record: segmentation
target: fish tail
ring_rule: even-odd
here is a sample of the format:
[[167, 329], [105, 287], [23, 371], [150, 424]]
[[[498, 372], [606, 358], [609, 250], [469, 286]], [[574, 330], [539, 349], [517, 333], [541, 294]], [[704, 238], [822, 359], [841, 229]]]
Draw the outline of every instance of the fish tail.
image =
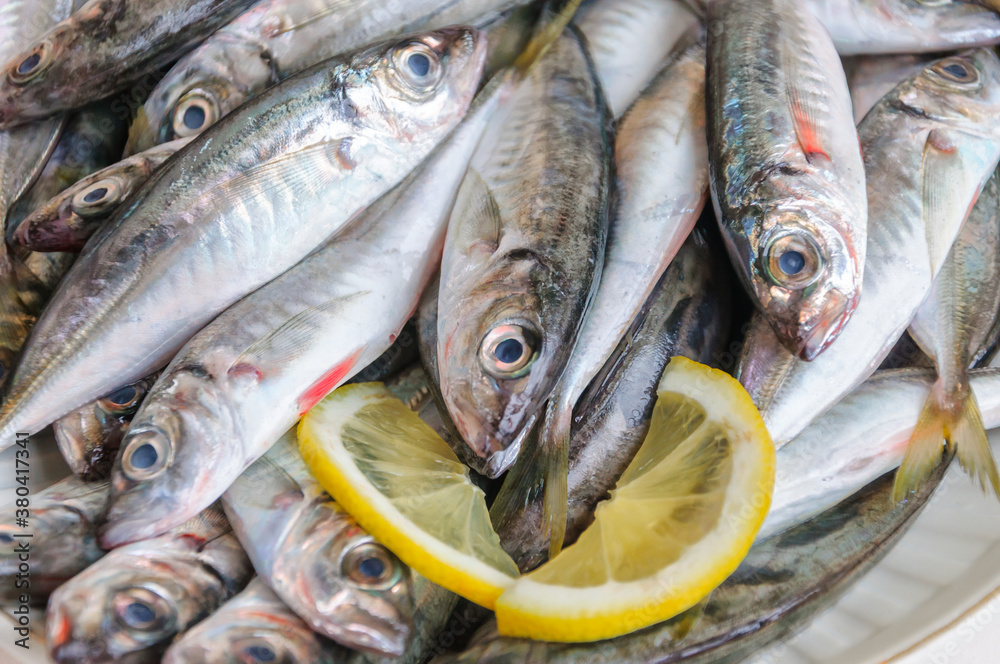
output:
[[543, 524], [549, 539], [549, 559], [553, 558], [561, 551], [565, 538], [568, 510], [568, 464], [570, 436], [572, 421], [572, 404], [565, 404], [557, 395], [553, 395], [549, 402], [544, 423], [538, 443], [540, 452], [540, 462], [539, 467], [543, 473], [544, 490], [543, 505]]
[[944, 417], [939, 402], [938, 383], [925, 401], [910, 439], [902, 462], [896, 474], [892, 496], [893, 503], [899, 503], [925, 482], [942, 457], [944, 449]]
[[946, 437], [956, 448], [956, 455], [961, 466], [986, 493], [991, 487], [994, 493], [1000, 500], [1000, 478], [987, 436], [976, 397], [970, 389], [965, 389], [966, 394], [952, 421], [946, 422]]
[[541, 59], [548, 50], [558, 39], [573, 18], [583, 0], [569, 0], [556, 16], [537, 32], [516, 60], [513, 66], [518, 75], [523, 76], [537, 61]]

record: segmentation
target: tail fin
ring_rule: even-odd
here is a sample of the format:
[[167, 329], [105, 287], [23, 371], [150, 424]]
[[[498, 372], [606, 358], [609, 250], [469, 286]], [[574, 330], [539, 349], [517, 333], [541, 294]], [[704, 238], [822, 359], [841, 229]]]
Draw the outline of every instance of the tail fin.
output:
[[962, 467], [981, 487], [987, 493], [991, 487], [996, 496], [1000, 499], [1000, 476], [989, 444], [976, 397], [972, 391], [968, 389], [968, 394], [963, 402], [957, 418], [947, 426], [946, 435], [951, 443], [956, 445], [956, 454]]
[[516, 60], [513, 66], [518, 75], [524, 76], [534, 63], [541, 59], [548, 50], [557, 40], [571, 21], [583, 0], [569, 0], [556, 16], [539, 30]]
[[568, 463], [573, 404], [566, 404], [557, 391], [550, 399], [546, 412], [546, 416], [538, 442], [540, 453], [539, 468], [543, 474], [542, 478], [544, 490], [543, 509], [543, 521], [545, 530], [549, 537], [549, 559], [554, 558], [562, 548], [566, 531], [568, 508]]

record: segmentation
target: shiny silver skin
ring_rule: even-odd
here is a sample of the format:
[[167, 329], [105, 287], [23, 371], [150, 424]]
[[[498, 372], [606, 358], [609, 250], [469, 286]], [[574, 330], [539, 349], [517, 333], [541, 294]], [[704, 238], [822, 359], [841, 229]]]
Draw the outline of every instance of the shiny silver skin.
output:
[[319, 486], [300, 455], [294, 431], [289, 431], [261, 458], [242, 474], [222, 497], [224, 508], [257, 573], [291, 609], [315, 630], [348, 647], [393, 656], [403, 655], [410, 643], [414, 627], [414, 599], [409, 568], [369, 535]]
[[[583, 392], [611, 357], [702, 213], [708, 196], [708, 152], [705, 134], [705, 35], [696, 30], [619, 122], [615, 145], [617, 207], [611, 218], [604, 262], [599, 283], [565, 369], [550, 396], [537, 445], [564, 455], [569, 448], [574, 408]], [[550, 487], [560, 495], [552, 500], [564, 501], [562, 485]], [[562, 539], [557, 531], [552, 539]]]
[[165, 365], [194, 333], [236, 301], [286, 271], [346, 225], [360, 211], [401, 181], [463, 117], [478, 82], [485, 48], [476, 29], [457, 27], [423, 34], [357, 54], [347, 61], [329, 61], [291, 78], [248, 103], [183, 148], [134, 195], [135, 204], [121, 209], [79, 257], [37, 324], [0, 415], [0, 448], [9, 445], [16, 431], [37, 431], [64, 414], [126, 383], [140, 379]]
[[191, 140], [181, 139], [158, 146], [109, 166], [78, 181], [31, 211], [11, 232], [11, 241], [33, 251], [46, 252], [80, 252], [89, 239], [119, 208], [129, 197], [149, 179], [153, 172]]
[[75, 410], [53, 423], [53, 433], [60, 451], [73, 473], [85, 480], [108, 479], [125, 432], [158, 375], [153, 375], [114, 391], [102, 398]]
[[[928, 292], [976, 198], [1000, 160], [1000, 60], [992, 51], [978, 48], [938, 60], [896, 88], [867, 115], [860, 128], [868, 178], [870, 220], [862, 301], [837, 341], [815, 361], [803, 363], [785, 350], [765, 323], [757, 319], [749, 332], [740, 362], [739, 377], [760, 410], [776, 445], [781, 447], [873, 373], [904, 332]], [[947, 78], [953, 74], [969, 74], [966, 85]]]
[[865, 262], [868, 216], [864, 170], [843, 66], [825, 30], [798, 0], [762, 0], [749, 13], [740, 2], [712, 2], [708, 8], [707, 128], [713, 202], [730, 256], [750, 296], [784, 345], [798, 356], [810, 361], [820, 355], [837, 337], [857, 305]]
[[171, 62], [252, 5], [257, 0], [144, 0], [140, 2], [125, 0], [90, 0], [67, 18], [0, 61], [0, 128], [7, 128], [91, 103], [120, 90]]
[[[800, 524], [843, 501], [880, 477], [899, 467], [924, 403], [930, 393], [935, 377], [934, 370], [919, 369], [880, 370], [780, 450], [777, 455], [775, 487], [769, 513], [756, 539], [760, 541]], [[1000, 369], [977, 369], [969, 372], [969, 382], [977, 398], [986, 428], [1000, 427]]]
[[[575, 30], [570, 27], [532, 69], [490, 127], [462, 187], [450, 221], [442, 265], [438, 323], [438, 359], [442, 393], [449, 414], [477, 459], [475, 470], [494, 478], [510, 465], [564, 366], [600, 274], [607, 230], [607, 211], [611, 174], [610, 118], [593, 67]], [[494, 354], [504, 342], [517, 353], [516, 361], [505, 364]]]
[[242, 592], [225, 603], [211, 615], [180, 636], [165, 652], [161, 664], [266, 664], [270, 662], [278, 664], [335, 664], [348, 661], [349, 653], [314, 632], [258, 577], [253, 580]]
[[614, 117], [619, 119], [663, 68], [669, 55], [683, 35], [689, 32], [699, 20], [683, 0], [595, 0], [581, 7], [573, 21], [587, 39], [587, 46], [602, 84], [606, 101]]
[[[30, 496], [29, 520], [30, 528], [22, 528], [17, 525], [18, 509], [13, 502], [2, 510], [0, 522], [0, 596], [10, 600], [22, 593], [28, 593], [33, 603], [44, 604], [50, 594], [58, 587], [102, 557], [104, 553], [97, 545], [97, 526], [110, 494], [108, 482], [84, 482], [75, 477], [70, 477]], [[16, 550], [20, 542], [30, 546], [30, 574], [28, 589], [19, 589], [16, 585], [20, 561]], [[29, 533], [31, 538], [22, 538]]]
[[865, 56], [845, 59], [845, 68], [848, 74], [848, 82], [852, 100], [856, 122], [860, 123], [871, 109], [899, 84], [920, 71], [927, 63], [936, 58], [926, 54], [903, 54], [901, 55]]
[[[438, 263], [448, 214], [468, 161], [500, 97], [483, 104], [399, 187], [369, 207], [344, 234], [338, 236], [276, 280], [237, 303], [194, 336], [174, 358], [132, 422], [113, 474], [113, 500], [102, 536], [104, 544], [117, 545], [164, 531], [211, 503], [250, 464], [316, 403], [383, 353], [394, 342], [414, 310]], [[137, 465], [134, 456], [140, 449], [153, 456]], [[481, 67], [484, 48], [476, 51]]]
[[250, 562], [233, 535], [220, 508], [215, 506], [168, 534], [114, 550], [60, 587], [51, 596], [46, 614], [46, 647], [53, 660], [59, 664], [99, 664], [111, 661], [129, 664], [156, 663], [173, 637], [209, 615], [246, 585], [252, 576]]
[[[645, 439], [656, 398], [657, 384], [670, 358], [679, 355], [707, 364], [715, 364], [726, 349], [731, 319], [730, 287], [724, 256], [716, 246], [709, 246], [701, 232], [696, 230], [686, 241], [619, 344], [575, 408], [569, 456], [568, 491], [569, 515], [566, 532], [566, 545], [571, 544], [591, 524], [598, 501], [605, 500]], [[537, 482], [536, 455], [523, 455], [510, 471], [490, 513], [503, 546], [524, 573], [537, 567], [547, 559], [548, 543], [543, 527], [542, 501], [530, 488]]]
[[934, 52], [990, 45], [1000, 43], [1000, 17], [993, 11], [964, 0], [810, 0], [803, 0], [802, 4], [820, 20], [830, 33], [839, 53], [845, 55]]
[[481, 25], [501, 12], [528, 0], [306, 0], [262, 0], [210, 37], [196, 49], [179, 60], [156, 86], [143, 106], [133, 126], [128, 152], [132, 154], [177, 138], [196, 136], [244, 102], [295, 73], [324, 60], [414, 31], [429, 31], [452, 25]]

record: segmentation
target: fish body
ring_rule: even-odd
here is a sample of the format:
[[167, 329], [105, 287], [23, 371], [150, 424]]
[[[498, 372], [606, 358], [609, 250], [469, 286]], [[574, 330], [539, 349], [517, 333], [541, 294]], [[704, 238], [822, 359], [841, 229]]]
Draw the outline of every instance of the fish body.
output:
[[11, 241], [33, 251], [46, 252], [80, 252], [89, 239], [119, 208], [126, 200], [150, 178], [153, 173], [191, 139], [179, 139], [155, 147], [102, 169], [61, 190], [29, 213], [11, 232]]
[[0, 127], [7, 128], [82, 106], [108, 96], [171, 62], [252, 5], [257, 0], [146, 0], [139, 2], [124, 0], [92, 0], [3, 61], [3, 77], [0, 83]]
[[8, 445], [15, 431], [35, 432], [71, 410], [164, 366], [194, 333], [240, 298], [292, 267], [408, 174], [463, 117], [478, 83], [485, 48], [478, 31], [468, 28], [451, 28], [372, 48], [345, 62], [329, 62], [295, 76], [246, 104], [186, 146], [150, 179], [114, 217], [76, 262], [35, 327], [0, 419], [0, 446]]
[[179, 60], [151, 92], [133, 129], [129, 147], [130, 154], [146, 150], [159, 143], [199, 134], [241, 104], [288, 77], [319, 62], [415, 31], [429, 31], [452, 25], [482, 25], [484, 20], [527, 0], [305, 0], [262, 0], [210, 37], [196, 49]]
[[574, 21], [585, 37], [609, 107], [614, 117], [619, 119], [663, 68], [669, 55], [683, 35], [689, 32], [698, 21], [697, 17], [682, 0], [597, 0], [581, 7]]
[[85, 482], [71, 476], [31, 496], [30, 513], [30, 539], [21, 539], [28, 531], [18, 526], [15, 519], [21, 510], [12, 505], [3, 511], [4, 517], [0, 524], [0, 576], [3, 595], [10, 599], [16, 598], [21, 592], [14, 586], [21, 562], [16, 549], [21, 541], [30, 547], [30, 584], [27, 590], [32, 602], [43, 604], [54, 590], [96, 561], [105, 554], [97, 545], [97, 527], [109, 497], [109, 486], [107, 482]]
[[925, 54], [903, 54], [901, 55], [869, 56], [860, 56], [845, 62], [856, 122], [860, 123], [871, 109], [886, 95], [890, 93], [896, 86], [924, 68], [935, 57]]
[[820, 355], [837, 337], [857, 306], [865, 260], [868, 217], [864, 171], [848, 88], [842, 65], [824, 27], [796, 0], [764, 0], [750, 12], [739, 2], [711, 2], [708, 7], [707, 129], [713, 202], [730, 255], [751, 297], [783, 344], [798, 356], [810, 361]]
[[528, 74], [489, 129], [464, 183], [452, 214], [444, 252], [438, 310], [438, 359], [442, 393], [449, 414], [472, 451], [473, 469], [493, 478], [501, 474], [513, 461], [522, 442], [568, 360], [572, 344], [599, 277], [607, 230], [607, 205], [611, 179], [609, 117], [596, 74], [579, 37], [572, 28], [566, 31]]
[[231, 531], [220, 508], [213, 507], [171, 533], [114, 550], [58, 588], [51, 596], [46, 614], [46, 645], [51, 658], [59, 663], [94, 664], [111, 661], [133, 664], [157, 662], [173, 637], [209, 615], [248, 583], [252, 575], [250, 563]]
[[981, 189], [993, 174], [1000, 155], [998, 123], [1000, 107], [1000, 60], [988, 49], [978, 49], [939, 59], [900, 85], [866, 116], [860, 127], [868, 177], [870, 217], [863, 299], [837, 341], [813, 362], [804, 362], [787, 352], [762, 320], [754, 321], [740, 359], [739, 377], [758, 407], [777, 446], [785, 444], [874, 372], [906, 329], [928, 292]]
[[257, 572], [291, 609], [317, 631], [348, 647], [395, 656], [403, 655], [410, 643], [415, 619], [410, 570], [368, 534], [319, 486], [300, 456], [294, 432], [289, 432], [265, 455], [236, 480], [223, 497], [223, 504], [235, 531], [251, 559]]
[[[606, 499], [645, 438], [656, 399], [656, 390], [663, 370], [671, 357], [680, 355], [707, 364], [715, 364], [726, 347], [730, 324], [729, 284], [725, 267], [698, 230], [687, 240], [659, 282], [631, 328], [576, 406], [570, 445], [568, 483], [569, 515], [566, 532], [566, 544], [571, 544], [592, 521], [597, 502]], [[515, 464], [491, 512], [501, 542], [523, 573], [532, 570], [545, 561], [549, 549], [542, 526], [542, 504], [538, 497], [525, 501], [524, 481], [530, 480], [535, 459], [527, 455]]]

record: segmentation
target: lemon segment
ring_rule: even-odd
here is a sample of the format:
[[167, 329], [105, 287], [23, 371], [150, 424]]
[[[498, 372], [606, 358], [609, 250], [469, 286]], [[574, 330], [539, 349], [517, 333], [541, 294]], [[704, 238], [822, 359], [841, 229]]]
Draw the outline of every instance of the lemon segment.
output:
[[432, 581], [482, 606], [492, 608], [498, 596], [514, 582], [519, 573], [513, 560], [504, 552], [491, 525], [483, 491], [473, 484], [468, 471], [438, 434], [378, 382], [340, 387], [309, 412], [299, 424], [298, 435], [302, 456], [322, 486], [357, 522], [408, 565]]
[[768, 510], [774, 481], [775, 449], [760, 416], [743, 387], [729, 375], [680, 357], [671, 360], [659, 384], [657, 401], [647, 437], [608, 500], [598, 505], [594, 523], [569, 547], [551, 561], [517, 581], [495, 603], [500, 634], [553, 641], [584, 642], [616, 637], [671, 618], [700, 602], [738, 567], [750, 548]]

